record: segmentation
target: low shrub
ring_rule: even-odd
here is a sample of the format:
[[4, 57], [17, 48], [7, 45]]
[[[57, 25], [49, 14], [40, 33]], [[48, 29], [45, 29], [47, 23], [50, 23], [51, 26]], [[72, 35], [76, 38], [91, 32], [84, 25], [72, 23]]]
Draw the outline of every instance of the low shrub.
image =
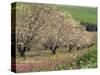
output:
[[81, 67], [79, 68], [96, 68], [97, 66], [97, 48], [94, 46], [90, 48], [86, 54], [81, 57], [80, 56], [77, 60], [77, 65]]

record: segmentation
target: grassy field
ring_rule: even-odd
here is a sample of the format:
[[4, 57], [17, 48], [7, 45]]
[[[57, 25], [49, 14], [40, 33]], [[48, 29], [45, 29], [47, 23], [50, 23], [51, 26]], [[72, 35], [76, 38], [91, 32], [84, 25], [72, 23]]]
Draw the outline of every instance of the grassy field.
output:
[[33, 48], [32, 47], [31, 51], [26, 54], [27, 57], [25, 58], [23, 58], [18, 55], [17, 56], [16, 63], [17, 61], [17, 72], [32, 72], [43, 71], [47, 71], [62, 70], [69, 70], [76, 69], [80, 69], [85, 68], [83, 69], [90, 68], [96, 68], [97, 66], [97, 50], [95, 45], [93, 46], [88, 49], [87, 48], [82, 50], [76, 51], [78, 50], [74, 50], [70, 53], [71, 52], [67, 52], [69, 51], [65, 48], [60, 48], [58, 49], [56, 54], [54, 55], [52, 55], [52, 53], [49, 49], [47, 50], [41, 50]]
[[85, 7], [71, 6], [67, 6], [61, 5], [63, 6], [57, 6], [59, 10], [65, 13], [66, 15], [66, 13], [70, 13], [77, 21], [81, 21], [90, 23], [97, 24], [97, 9], [95, 8]]
[[[91, 46], [93, 47], [82, 49], [84, 50], [79, 50], [73, 49], [71, 53], [70, 51], [69, 53], [68, 48], [58, 48], [56, 53], [57, 54], [53, 55], [50, 49], [44, 50], [46, 49], [40, 49], [33, 47], [30, 51], [26, 53], [26, 58], [20, 57], [19, 53], [17, 51], [16, 61], [17, 65], [16, 63], [17, 67], [17, 72], [32, 72], [45, 71], [64, 70], [80, 69], [95, 68], [97, 67], [97, 49], [96, 45]], [[92, 33], [95, 34], [97, 37], [97, 33]]]

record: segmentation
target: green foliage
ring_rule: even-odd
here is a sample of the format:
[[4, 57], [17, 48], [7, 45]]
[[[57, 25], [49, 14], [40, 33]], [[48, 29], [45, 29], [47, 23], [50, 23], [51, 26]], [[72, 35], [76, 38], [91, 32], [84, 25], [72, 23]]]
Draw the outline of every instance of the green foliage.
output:
[[94, 45], [93, 47], [91, 47], [89, 51], [84, 55], [82, 57], [78, 58], [77, 62], [77, 66], [78, 65], [82, 68], [96, 68], [97, 66], [97, 49]]
[[66, 64], [59, 64], [57, 67], [58, 70], [64, 70], [66, 66]]
[[58, 6], [58, 9], [66, 14], [69, 13], [77, 20], [80, 21], [82, 21], [95, 24], [97, 23], [97, 9], [96, 8], [84, 7], [74, 6], [70, 6], [60, 5], [62, 6]]

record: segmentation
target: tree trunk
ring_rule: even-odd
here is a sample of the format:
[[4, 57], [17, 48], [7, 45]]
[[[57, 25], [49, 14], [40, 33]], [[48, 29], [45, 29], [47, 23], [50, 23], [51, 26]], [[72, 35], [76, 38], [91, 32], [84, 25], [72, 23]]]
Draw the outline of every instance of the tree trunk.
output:
[[73, 46], [71, 44], [69, 47], [69, 52], [73, 52], [72, 51]]
[[50, 48], [54, 55], [55, 53], [56, 55], [56, 47], [54, 48], [50, 47], [52, 48]]

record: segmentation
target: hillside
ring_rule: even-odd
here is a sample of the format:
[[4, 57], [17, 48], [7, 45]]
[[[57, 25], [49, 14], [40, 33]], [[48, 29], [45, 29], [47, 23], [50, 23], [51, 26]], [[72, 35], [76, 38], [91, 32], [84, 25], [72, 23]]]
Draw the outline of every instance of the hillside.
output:
[[61, 5], [57, 6], [59, 10], [65, 13], [65, 14], [70, 13], [76, 20], [81, 21], [82, 21], [95, 24], [97, 23], [97, 8], [86, 7], [72, 6]]

